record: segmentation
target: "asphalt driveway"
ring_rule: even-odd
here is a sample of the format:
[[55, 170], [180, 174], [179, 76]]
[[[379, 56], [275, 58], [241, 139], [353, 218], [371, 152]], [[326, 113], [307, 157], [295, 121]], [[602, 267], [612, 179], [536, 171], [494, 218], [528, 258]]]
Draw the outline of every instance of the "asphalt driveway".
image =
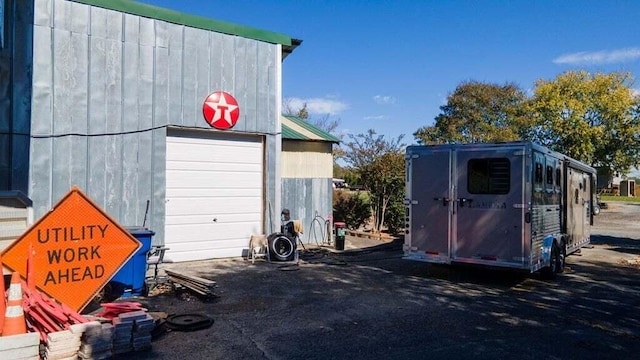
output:
[[254, 266], [242, 259], [172, 264], [172, 268], [217, 281], [219, 298], [203, 301], [189, 293], [159, 295], [134, 301], [142, 301], [150, 311], [206, 314], [216, 321], [210, 328], [191, 332], [171, 331], [154, 340], [151, 350], [117, 357], [123, 359], [419, 359], [519, 358], [524, 359], [585, 359], [630, 358], [640, 353], [640, 268], [637, 264], [640, 252], [640, 206], [614, 203], [597, 217], [593, 232], [593, 246], [567, 259], [566, 272], [553, 281], [543, 281], [536, 275], [468, 268], [450, 268], [401, 260], [401, 242], [385, 244], [353, 254], [335, 254], [311, 251], [302, 254], [299, 266], [283, 266], [278, 263], [256, 262]]

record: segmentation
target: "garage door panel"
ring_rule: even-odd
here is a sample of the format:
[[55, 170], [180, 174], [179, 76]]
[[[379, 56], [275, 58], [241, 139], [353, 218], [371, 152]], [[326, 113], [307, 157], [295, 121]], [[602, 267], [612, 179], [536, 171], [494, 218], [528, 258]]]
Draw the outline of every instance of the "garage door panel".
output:
[[197, 214], [196, 213], [187, 215], [182, 214], [176, 215], [168, 215], [166, 219], [166, 225], [193, 224], [208, 224], [213, 222], [222, 223], [241, 223], [246, 224], [251, 223], [255, 223], [259, 224], [261, 220], [261, 213], [252, 210], [250, 211], [239, 211], [235, 213], [229, 211], [221, 212], [216, 215], [209, 212], [204, 212]]
[[216, 258], [241, 256], [243, 249], [247, 249], [250, 235], [263, 233], [264, 193], [264, 158], [262, 140], [258, 137], [250, 138], [227, 135], [221, 135], [223, 139], [205, 138], [211, 134], [196, 136], [188, 133], [188, 136], [168, 136], [167, 142], [165, 243], [170, 249], [171, 259], [175, 261], [189, 261]]
[[236, 171], [234, 172], [262, 172], [262, 164], [256, 163], [242, 163], [238, 162], [234, 163], [224, 163], [220, 162], [214, 163], [196, 162], [198, 161], [188, 162], [171, 161], [173, 162], [167, 163], [167, 170], [172, 171], [182, 170], [182, 171], [205, 172]]
[[232, 161], [227, 155], [231, 152], [238, 156], [237, 160], [241, 163], [252, 162], [256, 159], [255, 155], [262, 153], [262, 146], [242, 147], [213, 145], [181, 144], [171, 144], [172, 150], [172, 155], [166, 159], [169, 161], [182, 161], [191, 162], [214, 163], [227, 163]]
[[[193, 188], [197, 189], [202, 188], [215, 188], [219, 189], [232, 188], [253, 188], [262, 187], [262, 181], [256, 181], [256, 175], [260, 173], [250, 172], [221, 172], [217, 173], [213, 172], [191, 171], [183, 171], [176, 175], [181, 175], [177, 178], [167, 178], [167, 188]], [[190, 178], [188, 182], [183, 179], [186, 177]]]
[[[220, 194], [219, 189], [215, 188], [210, 189], [202, 188], [198, 190], [199, 198], [216, 198], [222, 201], [228, 201], [228, 197], [234, 200], [238, 198], [258, 198], [261, 202], [263, 191], [261, 185], [260, 187], [250, 188], [225, 188], [224, 194]], [[189, 198], [193, 196], [193, 188], [174, 188], [167, 190], [167, 197], [176, 198]]]
[[249, 237], [247, 239], [244, 243], [241, 243], [237, 240], [195, 241], [172, 244], [166, 256], [172, 260], [177, 262], [184, 261], [190, 261], [198, 257], [212, 258], [235, 257], [237, 256], [237, 247], [248, 247]]
[[[232, 200], [221, 201], [220, 198], [197, 198], [193, 199], [179, 198], [171, 198], [167, 204], [171, 203], [171, 206], [167, 206], [166, 216], [168, 217], [177, 215], [190, 216], [188, 215], [207, 214], [214, 215], [218, 217], [222, 214], [241, 214], [245, 215], [257, 212], [262, 203], [260, 198], [235, 198]], [[186, 208], [190, 210], [181, 210]]]
[[177, 224], [171, 225], [171, 232], [168, 234], [175, 240], [175, 244], [188, 243], [193, 243], [210, 242], [212, 247], [218, 246], [218, 242], [222, 241], [233, 242], [238, 246], [248, 247], [248, 239], [251, 234], [257, 234], [261, 233], [259, 223], [244, 222], [230, 223], [218, 223], [208, 222], [210, 223], [192, 224]]

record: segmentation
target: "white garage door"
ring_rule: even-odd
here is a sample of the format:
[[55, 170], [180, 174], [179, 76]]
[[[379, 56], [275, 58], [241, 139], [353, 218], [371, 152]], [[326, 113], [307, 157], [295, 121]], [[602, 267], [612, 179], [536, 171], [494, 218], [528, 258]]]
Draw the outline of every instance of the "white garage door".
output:
[[248, 248], [249, 235], [263, 233], [263, 145], [261, 137], [249, 137], [224, 134], [213, 136], [196, 132], [174, 132], [167, 136], [165, 245], [170, 248], [172, 261], [187, 261], [242, 256], [242, 250]]

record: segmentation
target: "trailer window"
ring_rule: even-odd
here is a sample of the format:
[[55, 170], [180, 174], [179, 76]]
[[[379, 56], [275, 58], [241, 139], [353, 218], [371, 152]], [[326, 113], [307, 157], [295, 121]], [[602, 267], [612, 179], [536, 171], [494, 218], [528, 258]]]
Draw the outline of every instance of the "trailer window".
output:
[[537, 186], [537, 188], [541, 188], [542, 187], [543, 179], [543, 168], [542, 163], [536, 162], [535, 165], [535, 176], [534, 183], [540, 186]]
[[556, 168], [556, 174], [555, 183], [556, 187], [560, 188], [561, 184], [561, 170], [558, 166], [558, 168]]
[[552, 185], [554, 184], [553, 177], [554, 172], [553, 171], [553, 167], [549, 165], [547, 165], [546, 170], [546, 184], [548, 185]]
[[468, 161], [467, 175], [467, 191], [471, 194], [508, 194], [510, 190], [510, 163], [508, 158], [489, 158], [487, 159], [472, 159]]

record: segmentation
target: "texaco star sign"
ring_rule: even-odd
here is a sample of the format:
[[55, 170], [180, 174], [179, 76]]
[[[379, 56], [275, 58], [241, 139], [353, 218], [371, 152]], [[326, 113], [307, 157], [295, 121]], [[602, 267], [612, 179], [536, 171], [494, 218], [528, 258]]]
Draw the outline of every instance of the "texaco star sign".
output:
[[220, 91], [211, 93], [205, 100], [203, 107], [203, 114], [206, 121], [213, 127], [223, 130], [232, 128], [236, 123], [239, 117], [240, 111], [237, 101], [233, 96], [225, 92]]

